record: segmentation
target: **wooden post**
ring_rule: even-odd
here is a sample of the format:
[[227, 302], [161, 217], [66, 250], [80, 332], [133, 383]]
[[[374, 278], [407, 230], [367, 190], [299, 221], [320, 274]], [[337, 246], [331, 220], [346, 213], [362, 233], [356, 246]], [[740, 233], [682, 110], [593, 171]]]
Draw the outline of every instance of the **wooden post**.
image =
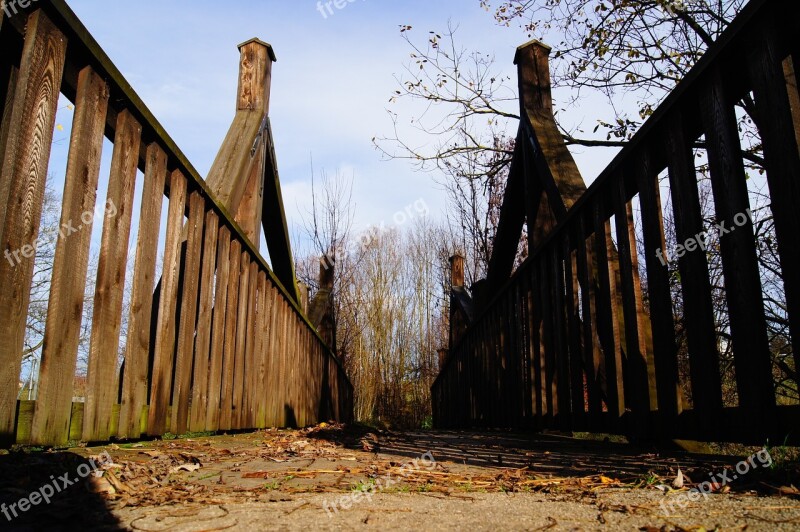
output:
[[256, 38], [239, 45], [240, 61], [236, 115], [209, 173], [206, 181], [214, 196], [229, 212], [234, 213], [235, 220], [244, 230], [247, 237], [258, 248], [260, 234], [266, 151], [265, 146], [264, 119], [268, 115], [272, 66], [276, 59], [272, 46]]
[[550, 47], [535, 40], [518, 47], [513, 64], [518, 66], [521, 122], [506, 194], [504, 198], [496, 241], [487, 276], [488, 290], [497, 290], [511, 276], [524, 221], [528, 220], [529, 252], [532, 253], [586, 190], [586, 186], [558, 128], [553, 114], [549, 65]]
[[[547, 194], [550, 209], [558, 222], [586, 190], [586, 186], [557, 126], [553, 112], [549, 60], [551, 48], [540, 42], [535, 40], [518, 47], [513, 64], [518, 66], [518, 74], [521, 109], [524, 123], [529, 123], [532, 129], [533, 139], [526, 135], [521, 136], [527, 142], [534, 141], [537, 148], [531, 157], [539, 187]], [[537, 190], [528, 183], [526, 194]], [[526, 184], [533, 177], [526, 172]]]
[[298, 284], [298, 289], [300, 296], [300, 306], [304, 313], [308, 315], [309, 307], [309, 286], [304, 283], [300, 282]]
[[[272, 46], [258, 39], [252, 39], [239, 45], [240, 55], [240, 63], [237, 102], [237, 111], [253, 111], [256, 115], [267, 116], [269, 111], [272, 65], [276, 60]], [[254, 157], [247, 176], [240, 176], [246, 179], [245, 190], [235, 215], [235, 220], [244, 230], [245, 234], [258, 249], [260, 245], [260, 235], [263, 204], [264, 180], [264, 173], [266, 161], [266, 144], [263, 131], [260, 131], [260, 143], [255, 153], [250, 155]]]
[[320, 259], [319, 278], [319, 288], [313, 299], [308, 306], [307, 313], [309, 319], [319, 333], [325, 343], [334, 349], [336, 344], [335, 325], [332, 296], [334, 285], [335, 261], [332, 253], [324, 256]]
[[465, 285], [464, 256], [457, 254], [452, 256], [449, 260], [451, 268], [451, 288], [463, 288]]
[[523, 108], [532, 111], [545, 111], [552, 114], [552, 107], [551, 84], [549, 62], [549, 56], [552, 48], [536, 39], [518, 47], [513, 63], [518, 66], [519, 83], [521, 104]]
[[240, 64], [237, 103], [237, 110], [250, 110], [257, 111], [268, 115], [270, 98], [272, 64], [277, 61], [273, 48], [269, 43], [253, 38], [239, 45], [240, 55]]

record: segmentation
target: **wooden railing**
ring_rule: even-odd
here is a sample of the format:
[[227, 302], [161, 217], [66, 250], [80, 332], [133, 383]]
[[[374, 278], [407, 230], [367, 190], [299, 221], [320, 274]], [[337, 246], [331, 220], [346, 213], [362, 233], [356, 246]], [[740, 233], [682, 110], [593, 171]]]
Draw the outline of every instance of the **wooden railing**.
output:
[[[753, 0], [621, 152], [491, 300], [452, 348], [432, 389], [435, 424], [440, 427], [526, 427], [627, 434], [640, 437], [753, 442], [800, 441], [800, 410], [796, 404], [776, 405], [773, 363], [753, 223], [744, 217], [750, 205], [735, 104], [747, 96], [753, 97], [780, 259], [788, 325], [792, 340], [800, 337], [800, 188], [800, 101], [795, 66], [800, 60], [800, 4], [773, 0]], [[724, 306], [729, 325], [721, 339], [715, 321], [707, 253], [694, 246], [679, 258], [677, 274], [671, 274], [666, 261], [665, 227], [674, 232], [677, 242], [686, 242], [704, 231], [694, 150], [699, 145], [706, 151], [716, 221], [737, 229], [720, 237]], [[530, 162], [541, 154], [542, 135], [523, 112], [515, 164], [529, 172], [542, 167]], [[679, 355], [672, 293], [680, 293], [688, 353], [690, 404], [679, 379]], [[737, 405], [724, 403], [719, 354], [723, 342], [732, 344]], [[667, 170], [673, 217], [664, 217], [660, 177]], [[796, 382], [800, 356], [795, 346], [790, 371]], [[635, 226], [633, 201], [638, 201], [642, 224]], [[641, 259], [646, 288], [639, 281]]]
[[[295, 287], [282, 284], [227, 210], [219, 203], [199, 175], [63, 0], [41, 0], [11, 17], [0, 17], [0, 94], [2, 171], [0, 175], [0, 230], [2, 250], [15, 258], [0, 263], [0, 438], [6, 444], [62, 445], [72, 440], [93, 441], [203, 431], [216, 431], [310, 424], [326, 419], [349, 420], [352, 409], [352, 387], [341, 365], [298, 306]], [[53, 266], [37, 400], [17, 402], [22, 353], [34, 259], [31, 249], [38, 236], [59, 92], [75, 104], [60, 223], [78, 227], [82, 214], [95, 212], [104, 136], [114, 143], [106, 204], [116, 208], [103, 219], [91, 330], [85, 403], [72, 403], [92, 231], [80, 230], [58, 240]], [[118, 359], [129, 237], [134, 219], [133, 203], [136, 186], [143, 186], [122, 378], [118, 376]], [[163, 196], [169, 197], [166, 230], [161, 227]], [[157, 256], [163, 251], [162, 277], [156, 278]], [[259, 131], [260, 143], [271, 142], [271, 132]], [[159, 250], [159, 235], [165, 233], [165, 249]]]

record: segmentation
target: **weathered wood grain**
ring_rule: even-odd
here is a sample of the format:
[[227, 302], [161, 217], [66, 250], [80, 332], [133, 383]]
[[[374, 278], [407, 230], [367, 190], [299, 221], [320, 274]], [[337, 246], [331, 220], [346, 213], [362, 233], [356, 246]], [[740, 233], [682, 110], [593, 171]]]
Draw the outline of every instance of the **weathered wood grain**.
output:
[[134, 195], [141, 138], [141, 125], [126, 111], [118, 115], [106, 206], [96, 284], [87, 379], [87, 392], [83, 435], [84, 441], [104, 441], [109, 439], [109, 425], [112, 405], [116, 402], [116, 376], [128, 253], [128, 244], [130, 236]]
[[200, 291], [196, 338], [195, 340], [191, 411], [189, 428], [190, 432], [200, 432], [206, 430], [206, 423], [209, 407], [210, 368], [214, 364], [211, 360], [212, 319], [214, 303], [214, 281], [219, 233], [219, 217], [212, 211], [207, 211], [205, 221], [205, 233], [202, 256], [202, 269], [200, 279]]
[[[0, 344], [0, 441], [13, 442], [15, 414], [27, 315], [34, 264], [35, 244], [39, 235], [40, 221], [56, 112], [65, 59], [67, 40], [42, 11], [37, 11], [29, 17], [19, 72], [8, 123], [9, 135], [0, 173], [0, 190], [8, 186], [8, 202], [5, 208], [0, 246], [4, 255], [0, 261], [0, 336], [3, 340]], [[55, 432], [60, 433], [64, 430], [60, 427]]]
[[206, 418], [206, 430], [215, 431], [220, 427], [220, 414], [223, 380], [226, 332], [228, 292], [229, 284], [231, 248], [231, 240], [230, 231], [227, 227], [223, 226], [219, 229], [217, 256], [216, 285], [214, 297], [214, 302], [208, 388], [208, 406]]
[[254, 428], [254, 421], [253, 400], [256, 387], [256, 379], [258, 370], [255, 359], [256, 355], [256, 347], [259, 341], [257, 334], [257, 324], [259, 319], [257, 302], [258, 274], [258, 266], [254, 260], [249, 264], [249, 286], [247, 298], [248, 302], [244, 367], [244, 376], [242, 384], [242, 417], [241, 422], [242, 428]]
[[189, 202], [189, 215], [186, 227], [187, 236], [185, 258], [182, 267], [182, 291], [180, 302], [180, 318], [176, 351], [175, 372], [172, 393], [172, 404], [171, 431], [176, 434], [184, 434], [188, 426], [189, 408], [193, 368], [194, 350], [202, 250], [203, 242], [203, 224], [205, 212], [205, 199], [197, 192], [192, 192]]
[[[8, 79], [7, 90], [4, 97], [0, 101], [3, 101], [3, 112], [0, 119], [0, 163], [6, 162], [6, 152], [9, 145], [9, 140], [11, 132], [11, 121], [17, 82], [20, 73], [16, 67], [10, 65], [7, 67], [8, 73]], [[11, 175], [0, 172], [0, 205], [8, 205], [11, 185]], [[0, 216], [0, 237], [2, 237], [5, 223], [5, 216]], [[0, 79], [4, 79], [1, 75]]]
[[236, 345], [238, 321], [238, 315], [240, 292], [240, 279], [241, 273], [240, 266], [242, 257], [241, 244], [238, 240], [234, 239], [230, 247], [229, 267], [226, 314], [223, 366], [222, 375], [220, 420], [218, 430], [228, 430], [232, 429], [233, 411], [234, 376], [236, 356]]
[[266, 418], [267, 398], [268, 391], [266, 387], [269, 359], [269, 353], [268, 349], [271, 332], [269, 328], [271, 309], [271, 291], [267, 281], [265, 272], [261, 271], [258, 273], [259, 317], [257, 333], [259, 341], [257, 348], [257, 361], [258, 365], [253, 392], [255, 396], [254, 406], [255, 410], [255, 428], [263, 428], [267, 426]]
[[117, 435], [121, 438], [138, 438], [141, 434], [141, 411], [147, 404], [149, 361], [151, 342], [154, 280], [155, 276], [161, 218], [167, 172], [167, 155], [156, 142], [147, 147], [144, 183], [137, 241], [133, 286], [125, 355], [120, 416]]
[[180, 171], [175, 170], [170, 176], [169, 203], [167, 228], [157, 328], [148, 417], [147, 435], [158, 436], [165, 434], [172, 388], [177, 327], [176, 320], [181, 262], [182, 235], [187, 191], [187, 181]]
[[240, 263], [239, 294], [237, 318], [234, 370], [233, 393], [232, 406], [233, 410], [232, 419], [233, 428], [242, 430], [244, 419], [244, 402], [247, 344], [249, 326], [251, 302], [250, 293], [250, 261], [249, 253], [243, 251]]
[[[47, 360], [46, 372], [40, 373], [39, 404], [48, 406], [47, 413], [34, 421], [31, 434], [35, 439], [45, 442], [58, 435], [58, 439], [66, 441], [69, 411], [68, 407], [72, 400], [72, 388], [78, 354], [92, 230], [88, 227], [78, 228], [83, 224], [82, 217], [86, 212], [95, 217], [96, 191], [99, 177], [103, 138], [109, 93], [107, 84], [88, 66], [79, 75], [79, 83], [66, 172], [60, 225], [61, 231], [58, 238], [52, 272], [42, 358]], [[51, 406], [42, 401], [53, 401]]]

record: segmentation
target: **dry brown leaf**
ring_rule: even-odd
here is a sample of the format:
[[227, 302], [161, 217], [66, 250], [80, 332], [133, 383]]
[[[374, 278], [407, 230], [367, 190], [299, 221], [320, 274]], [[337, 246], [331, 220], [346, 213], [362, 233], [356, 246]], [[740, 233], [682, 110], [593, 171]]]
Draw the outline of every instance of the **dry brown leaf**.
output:
[[117, 491], [111, 483], [104, 477], [95, 477], [91, 476], [93, 477], [89, 477], [89, 489], [92, 493], [101, 494], [113, 495], [117, 493]]

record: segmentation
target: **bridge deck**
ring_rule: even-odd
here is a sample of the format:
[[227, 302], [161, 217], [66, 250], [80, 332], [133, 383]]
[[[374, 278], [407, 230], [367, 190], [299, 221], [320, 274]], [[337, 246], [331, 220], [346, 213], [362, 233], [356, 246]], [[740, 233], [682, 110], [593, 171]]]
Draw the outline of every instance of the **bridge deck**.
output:
[[[98, 495], [79, 488], [60, 494], [46, 510], [24, 515], [15, 524], [46, 525], [67, 520], [95, 525], [102, 519], [110, 525], [146, 530], [217, 530], [230, 527], [281, 526], [287, 529], [350, 528], [376, 525], [389, 528], [434, 529], [458, 528], [493, 529], [501, 518], [506, 529], [591, 528], [601, 523], [620, 527], [705, 526], [768, 528], [800, 522], [800, 503], [789, 498], [757, 497], [750, 489], [769, 496], [795, 472], [783, 465], [774, 469], [762, 467], [760, 459], [748, 474], [681, 509], [678, 503], [693, 485], [710, 477], [732, 476], [741, 457], [701, 455], [639, 448], [626, 443], [580, 440], [557, 435], [537, 435], [508, 432], [481, 433], [463, 432], [376, 433], [364, 428], [320, 427], [296, 431], [271, 431], [73, 450], [61, 453], [0, 456], [0, 503], [14, 503], [6, 484], [13, 483], [14, 493], [28, 493], [47, 483], [49, 475], [73, 474], [85, 458], [108, 452], [114, 461], [101, 478], [90, 480]], [[673, 486], [679, 468], [686, 477], [684, 488], [666, 494], [658, 486]], [[353, 499], [353, 488], [372, 486], [372, 491]]]

